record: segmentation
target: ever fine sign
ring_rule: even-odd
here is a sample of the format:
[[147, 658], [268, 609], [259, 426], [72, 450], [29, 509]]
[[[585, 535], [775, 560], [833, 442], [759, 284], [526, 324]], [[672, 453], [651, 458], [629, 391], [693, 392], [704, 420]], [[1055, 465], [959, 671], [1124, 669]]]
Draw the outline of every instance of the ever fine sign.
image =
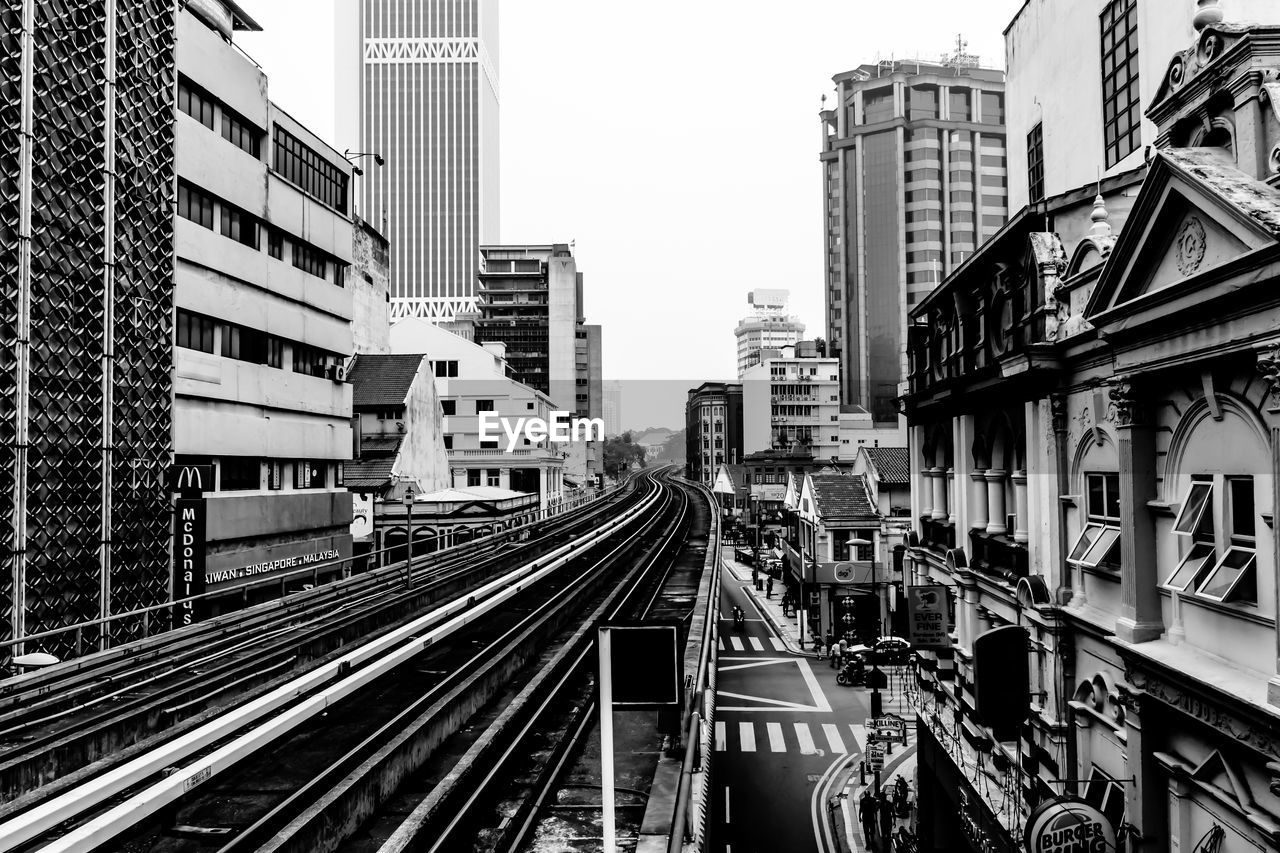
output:
[[948, 610], [946, 586], [941, 585], [918, 585], [908, 587], [907, 594], [909, 639], [913, 647], [938, 649], [950, 647], [950, 624]]
[[1028, 853], [1114, 853], [1116, 846], [1115, 831], [1106, 817], [1094, 806], [1080, 800], [1060, 799], [1044, 803], [1032, 812], [1027, 821], [1024, 838]]

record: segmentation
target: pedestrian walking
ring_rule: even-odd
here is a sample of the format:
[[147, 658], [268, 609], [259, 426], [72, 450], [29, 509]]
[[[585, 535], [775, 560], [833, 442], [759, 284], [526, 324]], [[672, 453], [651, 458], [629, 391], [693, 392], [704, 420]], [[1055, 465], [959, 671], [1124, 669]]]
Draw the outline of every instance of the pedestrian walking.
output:
[[861, 823], [865, 842], [870, 847], [876, 834], [876, 822], [878, 811], [877, 800], [870, 790], [865, 790], [859, 802], [859, 816]]
[[771, 573], [766, 580], [766, 598], [770, 598], [772, 594], [773, 582], [773, 577]]
[[887, 795], [880, 798], [879, 803], [879, 827], [880, 833], [887, 841], [891, 836], [892, 830], [894, 823], [894, 808]]

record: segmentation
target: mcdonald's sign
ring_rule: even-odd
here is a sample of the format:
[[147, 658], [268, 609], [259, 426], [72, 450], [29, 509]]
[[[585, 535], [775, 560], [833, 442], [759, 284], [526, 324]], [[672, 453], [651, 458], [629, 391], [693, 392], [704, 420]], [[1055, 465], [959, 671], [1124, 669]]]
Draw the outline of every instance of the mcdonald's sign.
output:
[[193, 497], [199, 497], [205, 491], [214, 489], [215, 483], [215, 474], [213, 465], [176, 465], [171, 470], [170, 480], [171, 490], [178, 493], [184, 498]]
[[173, 627], [192, 624], [203, 617], [205, 608], [202, 601], [181, 601], [206, 592], [206, 503], [203, 492], [214, 488], [214, 468], [209, 465], [183, 465], [172, 468], [171, 486], [180, 496], [176, 502], [174, 520], [172, 600], [182, 602], [173, 606]]

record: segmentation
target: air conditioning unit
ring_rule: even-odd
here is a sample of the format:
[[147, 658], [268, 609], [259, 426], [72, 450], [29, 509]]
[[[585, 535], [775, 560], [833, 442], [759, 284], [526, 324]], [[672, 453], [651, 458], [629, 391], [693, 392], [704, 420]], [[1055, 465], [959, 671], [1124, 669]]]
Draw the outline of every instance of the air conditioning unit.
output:
[[327, 377], [336, 382], [345, 382], [345, 366], [341, 364], [328, 365], [325, 372]]

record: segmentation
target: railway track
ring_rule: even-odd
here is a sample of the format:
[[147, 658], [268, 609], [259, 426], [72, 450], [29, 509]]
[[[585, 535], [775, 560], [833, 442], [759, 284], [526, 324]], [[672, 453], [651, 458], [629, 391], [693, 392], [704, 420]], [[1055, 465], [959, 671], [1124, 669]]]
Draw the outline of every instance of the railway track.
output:
[[351, 641], [391, 631], [424, 607], [454, 599], [508, 566], [535, 559], [578, 537], [641, 496], [635, 488], [623, 489], [578, 515], [553, 524], [526, 541], [515, 541], [523, 532], [516, 530], [416, 561], [410, 590], [402, 563], [82, 659], [60, 667], [0, 683], [0, 802], [0, 820], [102, 770], [102, 761], [117, 762], [146, 748], [154, 737], [190, 727], [233, 702], [257, 696], [291, 676], [326, 663]]
[[613, 519], [594, 518], [595, 532], [558, 546], [447, 601], [433, 604], [423, 614], [252, 699], [0, 823], [0, 850], [91, 850], [95, 849], [160, 850], [202, 849], [226, 839], [221, 849], [332, 849], [331, 842], [355, 829], [393, 786], [534, 660], [543, 644], [568, 626], [590, 597], [607, 588], [617, 566], [630, 562], [636, 543], [669, 537], [669, 507], [683, 500], [672, 487], [646, 476], [636, 504], [613, 507]]

